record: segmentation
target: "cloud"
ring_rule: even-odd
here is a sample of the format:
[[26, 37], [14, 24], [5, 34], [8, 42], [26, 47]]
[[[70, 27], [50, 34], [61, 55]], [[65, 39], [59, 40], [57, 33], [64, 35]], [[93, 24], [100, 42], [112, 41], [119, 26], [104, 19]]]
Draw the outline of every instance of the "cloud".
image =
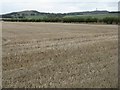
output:
[[2, 7], [2, 11], [1, 9], [0, 12], [1, 13], [5, 13], [25, 10], [37, 10], [41, 12], [52, 12], [57, 13], [72, 12], [84, 11], [95, 10], [97, 7], [100, 10], [106, 10], [113, 11], [118, 9], [118, 6], [117, 5], [119, 0], [98, 0], [100, 1], [92, 0], [73, 0], [75, 1], [71, 0], [5, 0], [3, 1], [2, 2], [2, 6], [1, 5], [0, 7]]
[[62, 2], [118, 2], [120, 0], [83, 0], [85, 1], [81, 0], [73, 0], [75, 1], [71, 0], [4, 0], [1, 2], [40, 2], [38, 3], [43, 2], [59, 2], [57, 3]]

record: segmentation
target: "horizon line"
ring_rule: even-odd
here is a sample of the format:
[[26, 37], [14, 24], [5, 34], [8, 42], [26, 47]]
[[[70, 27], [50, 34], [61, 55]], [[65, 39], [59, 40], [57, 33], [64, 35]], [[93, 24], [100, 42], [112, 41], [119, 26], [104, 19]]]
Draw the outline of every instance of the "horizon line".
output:
[[95, 10], [87, 10], [79, 11], [67, 12], [52, 12], [42, 11], [36, 10], [32, 9], [34, 10], [31, 9], [29, 10], [23, 10], [13, 11], [2, 13], [0, 13], [0, 15], [5, 14], [13, 13], [17, 12], [30, 11], [36, 11], [42, 13], [48, 13], [61, 14], [69, 13], [80, 12], [85, 12], [98, 11], [102, 11], [115, 12], [120, 12], [117, 10], [110, 10], [112, 11], [108, 10], [97, 10], [99, 9]]

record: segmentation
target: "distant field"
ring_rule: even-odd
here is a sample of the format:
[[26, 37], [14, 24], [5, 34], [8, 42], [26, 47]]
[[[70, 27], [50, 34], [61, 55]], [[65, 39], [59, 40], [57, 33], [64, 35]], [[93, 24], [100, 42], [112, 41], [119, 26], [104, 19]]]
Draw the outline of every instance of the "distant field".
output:
[[40, 19], [47, 18], [47, 16], [43, 15], [40, 15], [36, 16], [27, 16], [24, 18], [29, 19]]
[[2, 44], [3, 50], [2, 63], [3, 72], [3, 76], [2, 80], [3, 88], [25, 88], [23, 87], [32, 88], [44, 88], [42, 87], [49, 88], [77, 88], [117, 88], [118, 86], [118, 33], [118, 29], [117, 25], [99, 25], [79, 24], [57, 23], [35, 23], [11, 22], [2, 22], [3, 26], [2, 34], [3, 46]]
[[79, 17], [85, 18], [90, 17], [95, 18], [102, 19], [106, 17], [118, 17], [118, 14], [90, 14], [92, 15], [88, 14], [84, 14], [86, 15], [76, 15], [66, 16], [63, 18], [68, 17], [80, 18]]
[[[118, 17], [118, 14], [112, 14], [114, 13], [110, 14], [92, 14], [78, 15], [66, 15], [62, 18], [70, 17], [79, 18], [80, 17], [84, 18], [91, 17], [95, 18], [102, 19], [106, 17]], [[41, 15], [37, 16], [27, 16], [24, 18], [33, 19], [40, 19], [47, 18], [47, 16], [45, 15]]]

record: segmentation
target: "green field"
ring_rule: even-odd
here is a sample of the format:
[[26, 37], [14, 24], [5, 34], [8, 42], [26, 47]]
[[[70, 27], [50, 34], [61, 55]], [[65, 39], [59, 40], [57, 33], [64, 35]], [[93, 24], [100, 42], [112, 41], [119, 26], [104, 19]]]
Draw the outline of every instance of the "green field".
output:
[[[91, 14], [77, 15], [66, 15], [62, 17], [65, 18], [86, 18], [90, 17], [95, 18], [102, 19], [106, 17], [118, 17], [118, 14], [112, 14], [114, 13], [110, 14], [111, 13], [107, 14]], [[48, 18], [48, 16], [46, 15], [39, 15], [35, 16], [27, 16], [24, 18], [31, 19], [39, 19]]]
[[24, 18], [31, 19], [40, 19], [47, 18], [47, 16], [45, 15], [40, 15], [36, 16], [27, 16]]
[[70, 15], [64, 16], [64, 18], [68, 17], [72, 18], [70, 17], [75, 18], [82, 18], [80, 17], [85, 18], [91, 17], [94, 18], [102, 19], [106, 17], [118, 17], [118, 14], [112, 14], [114, 13], [110, 14], [111, 13], [107, 14], [93, 14], [89, 15], [91, 14], [81, 15]]

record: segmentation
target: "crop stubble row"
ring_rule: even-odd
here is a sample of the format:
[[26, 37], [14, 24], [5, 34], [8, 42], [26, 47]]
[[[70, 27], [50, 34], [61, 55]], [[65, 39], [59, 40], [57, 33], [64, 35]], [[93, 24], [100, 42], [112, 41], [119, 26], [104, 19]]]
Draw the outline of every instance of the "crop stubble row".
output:
[[118, 47], [117, 42], [117, 33], [118, 33], [116, 25], [97, 25], [77, 24], [73, 24], [51, 23], [14, 23], [6, 22], [4, 23], [3, 24], [3, 87], [39, 87], [74, 87], [85, 87], [117, 87], [117, 77], [118, 73], [117, 70], [117, 62], [118, 58], [117, 57], [118, 53], [117, 51]]

